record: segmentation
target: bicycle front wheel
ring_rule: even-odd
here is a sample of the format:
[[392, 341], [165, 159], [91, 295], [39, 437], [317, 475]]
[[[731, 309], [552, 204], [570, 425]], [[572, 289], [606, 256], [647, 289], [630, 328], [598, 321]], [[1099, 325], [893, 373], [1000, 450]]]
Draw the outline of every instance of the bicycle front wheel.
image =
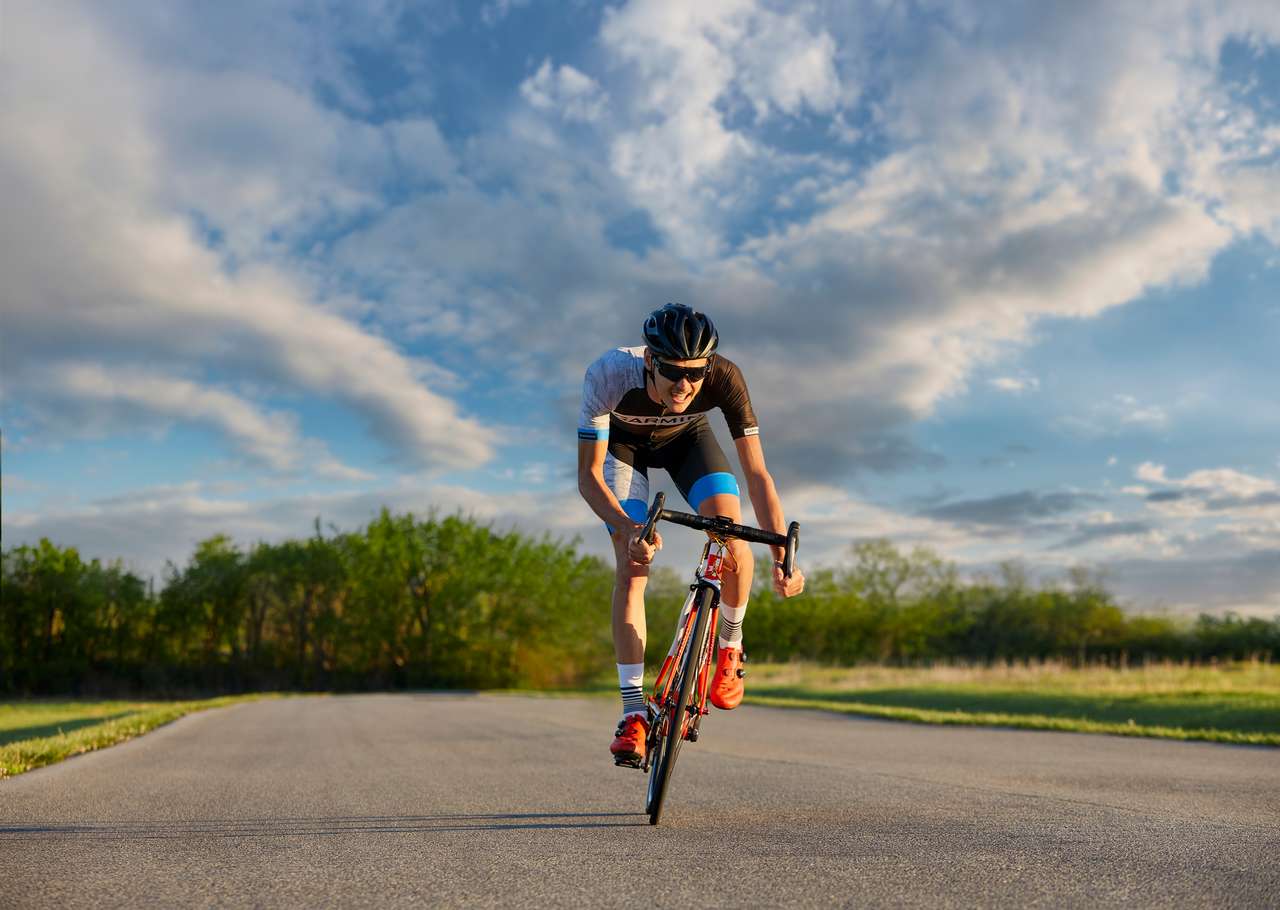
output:
[[[705, 605], [710, 593], [703, 589], [697, 596], [694, 606], [696, 617], [692, 633], [685, 642], [683, 653], [676, 655], [677, 678], [673, 682], [673, 690], [678, 693], [674, 702], [668, 702], [667, 728], [664, 736], [660, 736], [656, 745], [657, 752], [651, 765], [648, 792], [647, 808], [651, 825], [656, 825], [660, 818], [668, 788], [683, 739], [685, 729], [689, 722], [689, 708], [697, 684], [698, 672], [707, 646], [709, 611]], [[655, 723], [664, 721], [660, 716]]]

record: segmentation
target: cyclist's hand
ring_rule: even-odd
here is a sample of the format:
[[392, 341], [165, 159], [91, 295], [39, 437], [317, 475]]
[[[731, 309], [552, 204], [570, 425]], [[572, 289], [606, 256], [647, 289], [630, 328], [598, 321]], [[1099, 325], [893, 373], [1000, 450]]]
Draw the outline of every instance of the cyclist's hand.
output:
[[651, 545], [644, 540], [641, 534], [643, 528], [639, 525], [633, 533], [628, 542], [628, 556], [632, 561], [642, 564], [647, 564], [651, 563], [657, 551], [662, 548], [662, 539], [660, 533], [655, 530], [653, 537], [653, 544]]
[[791, 597], [799, 594], [803, 591], [805, 582], [804, 576], [799, 566], [793, 566], [792, 575], [788, 578], [783, 575], [781, 563], [775, 562], [773, 568], [773, 587], [778, 596], [785, 598]]

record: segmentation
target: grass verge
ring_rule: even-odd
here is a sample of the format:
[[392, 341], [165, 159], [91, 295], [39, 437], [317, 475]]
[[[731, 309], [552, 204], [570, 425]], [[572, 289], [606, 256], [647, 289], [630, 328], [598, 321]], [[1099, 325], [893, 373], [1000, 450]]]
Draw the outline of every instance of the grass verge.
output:
[[1257, 663], [1238, 663], [1209, 667], [1170, 663], [1123, 669], [1104, 667], [1073, 668], [1056, 662], [975, 667], [893, 668], [885, 667], [827, 668], [802, 664], [769, 664], [753, 667], [746, 701], [762, 705], [811, 708], [921, 723], [997, 726], [1275, 746], [1280, 746], [1280, 666]]
[[[750, 665], [745, 703], [776, 707], [814, 709], [918, 723], [1021, 728], [1271, 746], [1280, 746], [1280, 664], [1240, 663], [1206, 666], [1166, 663], [1123, 669], [1100, 666], [1077, 668], [1055, 662], [985, 666], [937, 666], [929, 668], [863, 667], [841, 668], [799, 663]], [[596, 684], [565, 694], [618, 696], [612, 680], [602, 679]]]
[[925, 724], [988, 726], [1147, 737], [1255, 745], [1280, 746], [1280, 734], [1271, 732], [1141, 724], [1132, 719], [1122, 722], [1093, 720], [1086, 717], [1066, 717], [1032, 713], [1021, 714], [970, 710], [940, 710], [871, 704], [854, 700], [833, 701], [811, 695], [800, 697], [753, 695], [745, 699], [746, 703], [767, 706], [823, 710]]
[[140, 735], [192, 712], [273, 696], [269, 693], [183, 701], [132, 701], [28, 700], [0, 704], [0, 780], [80, 754], [113, 745]]

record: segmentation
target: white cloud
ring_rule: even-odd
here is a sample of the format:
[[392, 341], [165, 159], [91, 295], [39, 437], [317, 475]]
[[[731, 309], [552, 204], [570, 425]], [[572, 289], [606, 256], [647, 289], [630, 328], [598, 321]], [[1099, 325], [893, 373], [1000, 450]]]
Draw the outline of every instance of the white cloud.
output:
[[520, 86], [521, 95], [534, 107], [540, 110], [555, 111], [568, 121], [592, 122], [601, 118], [607, 103], [607, 97], [597, 82], [571, 66], [566, 64], [556, 67], [547, 58], [534, 75], [526, 79]]
[[725, 221], [725, 210], [742, 190], [740, 170], [764, 152], [752, 139], [726, 122], [726, 110], [740, 96], [760, 120], [775, 110], [791, 116], [807, 111], [831, 113], [842, 92], [834, 64], [835, 43], [829, 34], [811, 27], [803, 12], [777, 13], [752, 0], [735, 0], [714, 4], [691, 4], [675, 0], [636, 0], [607, 13], [600, 37], [606, 48], [636, 74], [631, 123], [610, 137], [610, 162], [638, 205], [644, 205], [667, 232], [680, 252], [697, 260], [717, 253], [721, 247], [716, 237]]
[[1232, 469], [1222, 468], [1195, 471], [1189, 474], [1181, 481], [1171, 481], [1177, 485], [1195, 489], [1201, 489], [1232, 496], [1245, 497], [1253, 496], [1263, 493], [1280, 491], [1280, 484], [1273, 480], [1254, 476]]
[[[94, 364], [59, 364], [42, 376], [46, 389], [68, 396], [91, 422], [111, 421], [111, 412], [119, 409], [136, 410], [150, 417], [204, 423], [231, 438], [248, 455], [275, 471], [287, 471], [298, 467], [302, 442], [295, 417], [281, 413], [265, 413], [246, 400], [225, 390], [203, 387], [191, 381], [132, 368], [110, 371]], [[126, 425], [137, 425], [136, 417], [125, 419]]]
[[[1190, 472], [1183, 477], [1170, 477], [1164, 465], [1144, 461], [1134, 472], [1145, 483], [1126, 487], [1121, 492], [1141, 498], [1147, 514], [1157, 521], [1164, 545], [1147, 552], [1134, 552], [1127, 555], [1142, 562], [1136, 572], [1139, 579], [1162, 573], [1153, 560], [1169, 560], [1164, 574], [1179, 578], [1188, 564], [1243, 563], [1253, 571], [1274, 562], [1280, 550], [1280, 481], [1228, 468], [1204, 469]], [[1239, 598], [1248, 586], [1244, 578], [1233, 592], [1230, 575], [1214, 568], [1211, 577], [1190, 582], [1184, 591], [1170, 585], [1152, 587], [1146, 594], [1186, 602], [1207, 585], [1215, 587], [1214, 603], [1226, 603]], [[1273, 585], [1269, 592], [1275, 599], [1274, 607], [1280, 607], [1280, 591]], [[1263, 602], [1260, 588], [1254, 587], [1252, 595], [1255, 605]], [[1275, 578], [1275, 571], [1262, 576]]]
[[738, 86], [754, 109], [758, 120], [763, 120], [775, 110], [793, 116], [809, 111], [821, 114], [831, 114], [841, 101], [842, 86], [835, 68], [836, 45], [831, 35], [824, 30], [815, 31], [798, 15], [779, 15], [757, 8], [738, 48], [740, 74]]
[[531, 0], [486, 0], [480, 11], [481, 19], [486, 26], [493, 27], [499, 24], [514, 10], [528, 6]]
[[190, 379], [133, 366], [110, 368], [86, 362], [57, 362], [31, 374], [29, 381], [42, 389], [36, 409], [45, 437], [78, 438], [136, 434], [150, 428], [160, 430], [173, 424], [199, 424], [226, 438], [233, 448], [260, 467], [281, 474], [313, 473], [316, 477], [342, 481], [371, 480], [376, 475], [348, 466], [331, 456], [324, 441], [302, 437], [298, 418], [290, 412], [265, 410], [243, 395], [224, 388], [200, 384]]
[[411, 186], [450, 181], [457, 169], [456, 159], [435, 122], [425, 117], [412, 117], [395, 121], [387, 125], [386, 129], [399, 172]]
[[1192, 471], [1181, 479], [1168, 477], [1165, 466], [1150, 462], [1143, 462], [1135, 471], [1135, 476], [1142, 480], [1180, 489], [1196, 491], [1218, 498], [1232, 497], [1245, 500], [1265, 494], [1280, 493], [1280, 482], [1228, 468], [1204, 469]]
[[1154, 432], [1166, 429], [1170, 422], [1169, 413], [1163, 406], [1140, 402], [1134, 396], [1118, 394], [1092, 404], [1091, 408], [1083, 414], [1068, 415], [1055, 419], [1054, 424], [1059, 430], [1085, 438], [1094, 438], [1120, 435], [1131, 431], [1144, 432]]
[[47, 489], [44, 484], [28, 480], [11, 472], [0, 473], [0, 488], [6, 493], [32, 493], [41, 492]]
[[348, 466], [330, 457], [319, 462], [315, 467], [315, 471], [318, 476], [337, 481], [358, 482], [372, 481], [378, 476], [368, 471]]
[[1131, 557], [1117, 559], [1101, 566], [1107, 587], [1125, 600], [1150, 609], [1158, 607], [1188, 613], [1233, 611], [1241, 614], [1275, 617], [1280, 614], [1280, 551], [1273, 546], [1269, 549], [1209, 555], [1192, 550], [1174, 559]]
[[1168, 421], [1168, 416], [1164, 408], [1153, 405], [1142, 405], [1134, 397], [1126, 395], [1116, 395], [1113, 400], [1119, 407], [1119, 415], [1122, 422], [1128, 424], [1134, 424], [1157, 428], [1164, 427]]
[[1138, 479], [1154, 483], [1167, 483], [1164, 466], [1150, 462], [1142, 462], [1135, 470], [1135, 475]]
[[1274, 164], [1242, 167], [1223, 177], [1221, 186], [1223, 201], [1222, 216], [1240, 230], [1247, 233], [1255, 231], [1264, 235], [1274, 245], [1280, 246], [1280, 174]]
[[1002, 391], [1018, 394], [1029, 391], [1036, 391], [1039, 387], [1039, 379], [1029, 376], [1008, 376], [995, 378], [989, 381], [992, 386]]
[[[117, 362], [188, 368], [199, 363], [220, 374], [267, 381], [341, 402], [365, 416], [372, 430], [401, 458], [423, 465], [471, 465], [490, 455], [493, 432], [460, 414], [455, 404], [423, 385], [416, 366], [381, 338], [315, 305], [313, 285], [281, 264], [264, 237], [284, 223], [307, 222], [309, 205], [318, 213], [352, 212], [370, 204], [364, 188], [332, 172], [333, 159], [306, 155], [307, 141], [332, 150], [356, 140], [339, 154], [361, 157], [369, 144], [369, 128], [347, 124], [286, 87], [248, 82], [238, 75], [221, 80], [148, 71], [86, 16], [58, 16], [46, 22], [47, 8], [27, 5], [8, 12], [6, 26], [19, 33], [59, 34], [61, 53], [50, 57], [40, 42], [7, 42], [8, 77], [0, 88], [8, 126], [0, 143], [0, 176], [9, 204], [1, 222], [0, 269], [5, 275], [6, 374], [12, 389], [39, 405], [43, 365], [86, 349]], [[227, 236], [231, 263], [204, 244], [188, 213], [193, 209]], [[242, 417], [216, 424], [241, 440], [266, 438]], [[194, 90], [182, 104], [209, 119], [176, 117], [175, 84]], [[203, 131], [220, 124], [207, 140], [224, 144], [221, 157], [201, 156]], [[237, 127], [247, 131], [238, 161], [223, 134]], [[157, 104], [164, 113], [162, 130], [149, 121]], [[277, 181], [282, 172], [298, 183]]]
[[1028, 552], [1025, 527], [994, 535], [974, 534], [952, 524], [919, 515], [906, 515], [859, 500], [840, 487], [813, 485], [787, 491], [788, 510], [803, 517], [801, 557], [802, 565], [835, 565], [847, 561], [850, 542], [873, 537], [887, 537], [898, 547], [926, 546], [957, 563], [965, 575], [987, 570], [1009, 559], [1027, 566], [1037, 578], [1052, 578], [1083, 562], [1102, 571], [1106, 586], [1135, 610], [1170, 608], [1192, 612], [1232, 610], [1266, 616], [1280, 615], [1280, 565], [1273, 557], [1280, 549], [1280, 522], [1264, 537], [1224, 530], [1211, 537], [1190, 532], [1174, 535], [1106, 508], [1089, 512], [1070, 524], [1078, 542], [1071, 547]]

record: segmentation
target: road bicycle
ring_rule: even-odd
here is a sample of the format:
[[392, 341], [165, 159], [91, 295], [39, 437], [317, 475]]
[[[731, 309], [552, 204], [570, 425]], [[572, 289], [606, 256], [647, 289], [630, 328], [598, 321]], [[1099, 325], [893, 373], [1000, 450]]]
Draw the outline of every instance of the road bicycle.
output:
[[651, 825], [658, 825], [682, 742], [697, 742], [702, 718], [708, 713], [707, 698], [712, 671], [713, 647], [719, 616], [721, 574], [729, 541], [735, 538], [784, 548], [783, 573], [791, 576], [799, 537], [799, 523], [791, 522], [786, 536], [734, 523], [723, 517], [712, 518], [664, 509], [665, 494], [658, 493], [649, 511], [642, 535], [652, 544], [654, 528], [660, 519], [706, 532], [708, 537], [694, 575], [694, 580], [680, 614], [673, 643], [655, 679], [651, 695], [647, 702], [649, 726], [644, 759], [635, 765], [648, 774], [646, 809]]

